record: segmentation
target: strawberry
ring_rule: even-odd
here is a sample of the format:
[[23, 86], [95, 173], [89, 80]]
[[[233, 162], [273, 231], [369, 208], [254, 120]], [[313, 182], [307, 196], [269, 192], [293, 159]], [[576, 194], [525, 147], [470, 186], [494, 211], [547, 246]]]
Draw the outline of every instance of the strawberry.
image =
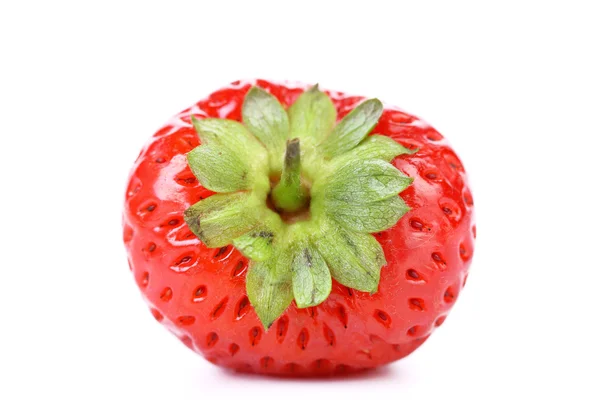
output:
[[124, 240], [134, 277], [154, 317], [186, 345], [215, 364], [236, 370], [279, 375], [319, 375], [349, 372], [379, 366], [404, 357], [419, 347], [444, 320], [464, 285], [472, 257], [475, 234], [472, 198], [462, 163], [440, 134], [422, 120], [381, 102], [300, 85], [291, 86], [259, 80], [255, 82], [235, 82], [177, 115], [154, 135], [141, 152], [130, 175], [124, 210]]

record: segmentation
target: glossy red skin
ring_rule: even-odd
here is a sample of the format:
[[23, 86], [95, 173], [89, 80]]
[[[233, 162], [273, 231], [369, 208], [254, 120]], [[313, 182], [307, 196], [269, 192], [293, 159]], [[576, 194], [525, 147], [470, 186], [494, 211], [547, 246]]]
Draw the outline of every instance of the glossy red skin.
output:
[[[307, 86], [277, 84], [260, 80], [253, 82], [236, 82], [216, 92], [176, 116], [155, 134], [140, 154], [130, 175], [124, 210], [124, 240], [135, 279], [155, 318], [177, 336], [186, 345], [217, 365], [244, 371], [269, 374], [318, 375], [349, 372], [379, 366], [404, 357], [420, 346], [443, 321], [456, 300], [466, 280], [472, 256], [475, 233], [472, 198], [462, 163], [439, 133], [422, 121], [398, 109], [388, 106], [373, 132], [391, 137], [407, 147], [420, 149], [415, 155], [397, 157], [392, 163], [415, 181], [401, 196], [412, 209], [393, 228], [375, 235], [383, 247], [388, 265], [382, 269], [378, 293], [371, 295], [346, 288], [334, 281], [332, 293], [323, 304], [309, 309], [297, 309], [294, 302], [268, 331], [264, 330], [246, 296], [245, 278], [248, 262], [235, 248], [209, 249], [191, 233], [182, 218], [184, 210], [199, 200], [213, 194], [198, 183], [186, 163], [185, 154], [200, 143], [190, 123], [190, 115], [226, 118], [240, 121], [242, 100], [253, 83], [271, 92], [285, 105], [290, 105]], [[328, 92], [342, 118], [363, 98]]]

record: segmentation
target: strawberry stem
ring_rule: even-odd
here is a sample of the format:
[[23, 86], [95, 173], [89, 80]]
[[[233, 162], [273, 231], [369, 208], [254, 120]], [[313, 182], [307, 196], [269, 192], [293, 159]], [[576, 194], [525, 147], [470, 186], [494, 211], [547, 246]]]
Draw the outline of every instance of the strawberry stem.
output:
[[306, 188], [302, 183], [301, 176], [301, 161], [300, 142], [298, 138], [287, 141], [283, 167], [281, 179], [272, 192], [272, 199], [276, 208], [287, 212], [293, 212], [299, 210], [307, 204], [308, 198], [308, 192]]

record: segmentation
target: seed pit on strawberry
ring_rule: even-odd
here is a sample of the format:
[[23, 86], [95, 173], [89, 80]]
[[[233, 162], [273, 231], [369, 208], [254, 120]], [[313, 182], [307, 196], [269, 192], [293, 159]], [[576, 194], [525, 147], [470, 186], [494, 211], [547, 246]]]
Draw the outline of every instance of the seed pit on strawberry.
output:
[[126, 194], [126, 199], [130, 199], [142, 190], [142, 185], [138, 177], [132, 176], [131, 178], [130, 176], [130, 181]]
[[267, 357], [263, 357], [260, 361], [260, 367], [264, 369], [270, 369], [274, 364], [274, 360], [272, 357], [266, 356]]
[[189, 256], [186, 256], [180, 259], [177, 263], [177, 265], [183, 264], [189, 262], [190, 260], [191, 262], [192, 256], [187, 255]]
[[437, 132], [438, 131], [433, 130], [429, 130], [426, 137], [427, 137], [427, 139], [434, 142], [439, 141], [443, 139], [442, 135]]
[[317, 359], [312, 363], [310, 367], [314, 370], [321, 372], [324, 371], [331, 369], [332, 365], [330, 361], [326, 359]]
[[276, 329], [277, 335], [277, 339], [280, 344], [284, 339], [288, 331], [289, 319], [287, 316], [283, 316], [278, 320]]
[[444, 152], [443, 156], [448, 165], [454, 170], [460, 171], [464, 171], [464, 168], [462, 164], [456, 155], [451, 151], [444, 151]]
[[392, 322], [391, 318], [388, 313], [385, 312], [381, 310], [375, 310], [374, 314], [374, 318], [381, 324], [385, 327], [388, 328], [390, 327]]
[[287, 373], [293, 374], [294, 373], [298, 372], [300, 370], [300, 366], [298, 364], [294, 363], [289, 363], [285, 365], [284, 364], [283, 370]]
[[323, 333], [326, 341], [329, 345], [330, 346], [335, 346], [336, 340], [335, 335], [333, 331], [327, 324], [323, 324]]
[[162, 321], [164, 317], [161, 312], [154, 308], [151, 308], [150, 310], [152, 315], [156, 320], [156, 321], [160, 322]]
[[235, 354], [239, 351], [240, 347], [236, 343], [232, 343], [229, 347], [229, 352], [231, 356], [235, 356]]
[[180, 337], [181, 342], [187, 347], [193, 350], [194, 350], [193, 341], [191, 337], [186, 335], [187, 336]]
[[438, 327], [442, 325], [446, 318], [446, 316], [441, 316], [435, 320], [435, 326]]
[[149, 274], [148, 272], [144, 272], [141, 277], [140, 282], [140, 286], [146, 288], [144, 287], [148, 286], [149, 280]]
[[409, 306], [411, 310], [416, 311], [425, 311], [425, 303], [423, 299], [419, 298], [410, 298], [409, 301]]
[[443, 180], [439, 172], [434, 170], [428, 170], [423, 172], [423, 176], [429, 181], [438, 183], [443, 181]]
[[258, 345], [262, 336], [262, 330], [258, 327], [254, 327], [250, 330], [249, 334], [250, 342], [251, 347]]
[[341, 305], [339, 305], [336, 309], [336, 315], [338, 319], [341, 323], [346, 330], [348, 326], [348, 317], [346, 311], [346, 309]]
[[422, 344], [424, 341], [428, 339], [430, 335], [425, 335], [427, 336], [422, 336], [415, 339], [414, 342], [415, 343], [418, 345]]
[[242, 260], [240, 260], [235, 266], [232, 271], [232, 278], [237, 278], [243, 276], [247, 269], [247, 264]]
[[123, 236], [127, 248], [129, 264], [141, 289], [147, 272], [147, 288], [142, 291], [158, 320], [172, 321], [182, 342], [219, 365], [240, 370], [272, 374], [321, 375], [359, 370], [390, 362], [413, 352], [428, 336], [430, 330], [442, 323], [466, 278], [473, 251], [472, 198], [462, 163], [436, 130], [419, 119], [373, 100], [296, 85], [290, 87], [260, 80], [254, 86], [241, 80], [176, 115], [142, 150], [127, 186]]
[[408, 329], [407, 334], [409, 336], [416, 336], [420, 333], [421, 329], [421, 327], [417, 325], [415, 325]]
[[310, 307], [303, 309], [310, 317], [311, 319], [315, 319], [318, 315], [318, 312], [316, 307]]
[[217, 343], [219, 339], [218, 335], [214, 332], [212, 332], [207, 335], [207, 337], [206, 344], [208, 348], [214, 347]]
[[436, 172], [434, 172], [430, 171], [430, 172], [425, 173], [425, 177], [430, 180], [437, 180], [438, 178], [438, 176]]
[[182, 225], [175, 231], [171, 231], [175, 233], [175, 236], [174, 241], [179, 243], [183, 245], [187, 243], [197, 243], [198, 239], [195, 235], [195, 234], [191, 232], [187, 226], [188, 225]]
[[185, 187], [192, 187], [197, 186], [199, 182], [198, 181], [194, 175], [188, 172], [184, 173], [176, 176], [175, 179], [178, 184]]
[[187, 326], [192, 325], [195, 321], [196, 320], [194, 316], [181, 316], [177, 318], [176, 323], [177, 325], [182, 326]]
[[244, 363], [242, 364], [235, 364], [233, 368], [237, 371], [240, 372], [253, 372], [254, 370], [250, 364], [248, 363]]
[[467, 204], [469, 206], [473, 206], [473, 199], [471, 194], [468, 190], [464, 192], [463, 197], [465, 204]]
[[170, 287], [166, 287], [161, 291], [160, 298], [161, 300], [165, 302], [167, 302], [171, 300], [173, 295], [172, 289]]
[[459, 224], [463, 216], [460, 206], [455, 201], [449, 198], [445, 197], [439, 200], [439, 205], [442, 211], [447, 217], [449, 221], [454, 224]]
[[213, 257], [214, 258], [218, 258], [222, 256], [222, 255], [228, 251], [229, 247], [230, 246], [224, 246], [218, 249], [218, 250]]
[[192, 298], [192, 302], [197, 303], [205, 300], [207, 296], [207, 289], [205, 285], [199, 285], [194, 291]]
[[417, 218], [411, 218], [409, 221], [410, 226], [415, 230], [420, 231], [431, 231], [431, 226], [427, 225], [421, 220]]
[[463, 261], [468, 261], [470, 258], [470, 254], [467, 249], [464, 243], [461, 243], [459, 246], [459, 252], [460, 256]]
[[225, 297], [216, 305], [210, 315], [211, 320], [215, 320], [221, 316], [225, 310], [228, 301], [228, 297]]
[[442, 253], [437, 252], [433, 252], [435, 253], [432, 253], [431, 257], [440, 267], [441, 268], [445, 269], [446, 267], [446, 263], [444, 259], [441, 254]]
[[190, 253], [180, 256], [169, 268], [173, 271], [178, 273], [185, 272], [191, 269], [196, 263], [196, 258], [194, 253]]
[[303, 328], [300, 332], [298, 336], [297, 342], [298, 348], [299, 346], [301, 350], [305, 350], [308, 344], [309, 340], [309, 334], [307, 329]]
[[157, 205], [155, 202], [151, 202], [143, 205], [140, 208], [138, 215], [142, 218], [153, 212], [156, 209]]
[[350, 367], [347, 365], [343, 364], [339, 364], [335, 366], [335, 372], [338, 374], [343, 375], [347, 375], [350, 371]]
[[444, 293], [444, 302], [449, 303], [453, 302], [455, 299], [455, 293], [453, 288], [452, 287], [448, 287]]
[[406, 279], [412, 282], [417, 283], [425, 283], [425, 279], [414, 269], [408, 269], [406, 272]]
[[132, 227], [128, 225], [125, 225], [123, 229], [123, 241], [126, 243], [130, 242], [133, 238], [134, 232]]
[[237, 320], [239, 320], [243, 318], [250, 310], [250, 303], [247, 296], [244, 296], [244, 297], [240, 299], [236, 307], [235, 318]]

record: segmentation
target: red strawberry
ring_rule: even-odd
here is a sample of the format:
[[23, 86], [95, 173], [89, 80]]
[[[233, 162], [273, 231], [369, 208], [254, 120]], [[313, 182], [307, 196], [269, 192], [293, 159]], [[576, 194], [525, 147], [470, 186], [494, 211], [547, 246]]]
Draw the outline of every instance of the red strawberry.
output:
[[154, 135], [142, 151], [130, 175], [124, 210], [124, 238], [132, 271], [154, 317], [190, 347], [215, 364], [239, 370], [270, 374], [319, 375], [375, 367], [404, 357], [421, 345], [435, 328], [441, 325], [464, 285], [474, 248], [473, 202], [462, 163], [440, 134], [426, 123], [393, 107], [385, 107], [378, 101], [300, 86], [292, 86], [259, 80], [255, 82], [235, 82], [177, 115]]

